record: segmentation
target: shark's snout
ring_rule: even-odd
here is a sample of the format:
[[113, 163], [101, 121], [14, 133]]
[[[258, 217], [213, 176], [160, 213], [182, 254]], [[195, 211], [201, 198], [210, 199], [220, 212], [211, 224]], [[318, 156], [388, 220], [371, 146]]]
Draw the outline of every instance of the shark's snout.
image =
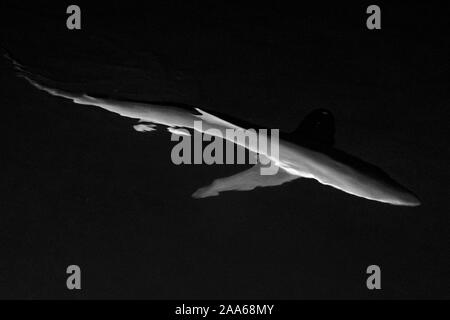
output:
[[418, 198], [418, 197], [413, 194], [409, 192], [402, 196], [400, 200], [402, 202], [399, 204], [406, 206], [417, 206], [421, 205], [421, 201]]
[[390, 201], [389, 201], [391, 204], [405, 206], [409, 206], [413, 207], [421, 205], [421, 202], [417, 196], [408, 190], [401, 188], [402, 189], [397, 189], [393, 192], [391, 192], [390, 197]]

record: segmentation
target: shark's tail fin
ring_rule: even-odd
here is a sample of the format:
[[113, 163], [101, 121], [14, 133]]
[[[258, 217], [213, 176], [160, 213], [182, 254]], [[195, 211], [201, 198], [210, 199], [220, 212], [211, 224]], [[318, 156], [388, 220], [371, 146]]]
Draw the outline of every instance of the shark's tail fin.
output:
[[44, 76], [41, 73], [37, 72], [32, 68], [21, 63], [12, 56], [8, 50], [2, 47], [3, 51], [3, 57], [9, 60], [15, 71], [18, 77], [23, 78], [33, 86], [40, 90], [44, 91], [52, 95], [70, 99], [77, 103], [91, 105], [96, 103], [96, 99], [86, 94], [78, 92], [73, 92], [59, 88], [67, 86], [67, 84], [60, 81], [57, 81]]
[[0, 45], [0, 46], [2, 50], [2, 54], [5, 59], [9, 61], [12, 66], [18, 77], [22, 77], [28, 80], [31, 79], [42, 82], [57, 82], [44, 76], [29, 66], [27, 66], [21, 63], [4, 47]]

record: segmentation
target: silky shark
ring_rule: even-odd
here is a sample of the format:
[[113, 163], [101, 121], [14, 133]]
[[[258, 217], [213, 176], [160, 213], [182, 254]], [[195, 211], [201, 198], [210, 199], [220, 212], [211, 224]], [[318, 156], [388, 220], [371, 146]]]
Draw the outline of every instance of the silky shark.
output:
[[[221, 192], [233, 190], [251, 190], [257, 187], [276, 186], [300, 178], [314, 179], [324, 185], [330, 186], [355, 196], [388, 204], [404, 206], [417, 206], [421, 203], [413, 193], [395, 181], [379, 168], [339, 150], [334, 147], [334, 116], [326, 109], [318, 109], [306, 116], [294, 133], [280, 133], [278, 157], [274, 158], [269, 154], [265, 154], [279, 170], [273, 175], [262, 175], [259, 163], [240, 173], [227, 177], [214, 180], [210, 185], [199, 189], [192, 194], [193, 198], [203, 198], [217, 195]], [[212, 128], [221, 133], [228, 129], [247, 129], [256, 127], [244, 122], [200, 108], [178, 104], [154, 102], [137, 102], [128, 100], [67, 91], [60, 88], [61, 84], [32, 72], [6, 53], [5, 57], [11, 61], [18, 75], [35, 87], [51, 95], [72, 100], [75, 104], [96, 106], [124, 117], [138, 120], [133, 129], [142, 132], [150, 132], [156, 130], [158, 126], [166, 127], [169, 132], [180, 135], [189, 134], [189, 130], [198, 130], [193, 122], [202, 121], [201, 134]], [[258, 152], [245, 143], [241, 145], [252, 153]]]

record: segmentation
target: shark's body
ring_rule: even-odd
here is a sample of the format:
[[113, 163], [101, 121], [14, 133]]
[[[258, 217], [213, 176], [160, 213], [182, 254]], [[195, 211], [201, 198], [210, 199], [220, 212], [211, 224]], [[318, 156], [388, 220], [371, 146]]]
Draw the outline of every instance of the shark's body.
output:
[[[215, 180], [211, 185], [197, 190], [192, 196], [199, 198], [217, 195], [222, 191], [235, 190], [250, 190], [260, 186], [275, 186], [299, 178], [312, 178], [323, 184], [328, 185], [353, 195], [364, 198], [394, 205], [415, 206], [421, 204], [416, 196], [393, 180], [386, 174], [379, 169], [365, 162], [348, 155], [336, 149], [328, 142], [316, 141], [310, 142], [300, 136], [297, 140], [282, 137], [279, 141], [279, 148], [278, 157], [274, 157], [269, 154], [264, 154], [279, 167], [278, 173], [274, 175], [261, 175], [258, 165], [230, 177]], [[202, 133], [210, 129], [217, 129], [221, 137], [225, 137], [225, 129], [249, 129], [233, 123], [204, 110], [198, 108], [159, 103], [136, 102], [117, 99], [95, 97], [90, 95], [70, 92], [46, 85], [47, 79], [41, 77], [28, 72], [25, 67], [8, 57], [13, 63], [19, 74], [35, 87], [52, 95], [73, 100], [77, 104], [96, 106], [128, 118], [136, 119], [140, 122], [133, 127], [138, 131], [144, 132], [155, 130], [156, 125], [166, 126], [171, 133], [181, 134], [186, 133], [185, 129], [198, 130], [194, 125], [194, 121], [202, 121]], [[326, 120], [329, 116], [326, 111], [317, 111], [320, 123], [322, 115]], [[256, 153], [249, 145], [244, 143], [242, 146]], [[232, 143], [239, 143], [235, 139]]]

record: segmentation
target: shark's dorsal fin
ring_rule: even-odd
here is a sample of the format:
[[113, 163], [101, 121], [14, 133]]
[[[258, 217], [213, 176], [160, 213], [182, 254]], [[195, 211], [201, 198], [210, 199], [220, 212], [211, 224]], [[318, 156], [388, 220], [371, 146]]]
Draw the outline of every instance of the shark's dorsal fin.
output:
[[334, 146], [334, 138], [335, 130], [334, 117], [331, 112], [325, 109], [317, 109], [306, 115], [298, 127], [292, 134], [295, 140], [307, 143], [318, 144], [328, 146]]

